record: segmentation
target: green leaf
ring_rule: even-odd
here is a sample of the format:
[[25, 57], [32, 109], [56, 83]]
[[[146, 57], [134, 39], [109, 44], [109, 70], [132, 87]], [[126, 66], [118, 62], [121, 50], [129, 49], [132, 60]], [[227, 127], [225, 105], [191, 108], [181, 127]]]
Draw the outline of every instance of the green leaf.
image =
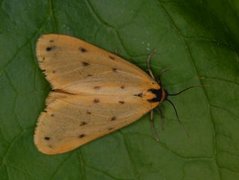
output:
[[[239, 179], [239, 52], [239, 2], [235, 0], [226, 1], [222, 0], [177, 0], [173, 1], [159, 0], [74, 0], [70, 1], [56, 0], [43, 1], [25, 0], [1, 0], [0, 21], [0, 168], [0, 176], [2, 180], [41, 179], [133, 179], [155, 180], [162, 179], [173, 180], [177, 179], [192, 180], [234, 180]], [[173, 93], [191, 86], [201, 86], [187, 91], [175, 97], [170, 97], [176, 106], [182, 124], [178, 123], [173, 108], [165, 101], [160, 107], [164, 115], [164, 128], [156, 127], [160, 134], [160, 142], [155, 141], [150, 128], [149, 115], [145, 116], [135, 123], [118, 131], [86, 145], [71, 152], [60, 155], [50, 156], [39, 153], [33, 143], [33, 135], [39, 113], [44, 109], [45, 99], [50, 89], [49, 83], [45, 79], [38, 66], [35, 53], [35, 43], [39, 36], [46, 33], [60, 33], [78, 37], [96, 45], [118, 54], [144, 69], [147, 55], [155, 49], [157, 53], [152, 60], [153, 71], [157, 76], [161, 75], [163, 86], [168, 92]], [[156, 112], [155, 121], [158, 126], [160, 118]], [[165, 69], [169, 70], [161, 74]]]

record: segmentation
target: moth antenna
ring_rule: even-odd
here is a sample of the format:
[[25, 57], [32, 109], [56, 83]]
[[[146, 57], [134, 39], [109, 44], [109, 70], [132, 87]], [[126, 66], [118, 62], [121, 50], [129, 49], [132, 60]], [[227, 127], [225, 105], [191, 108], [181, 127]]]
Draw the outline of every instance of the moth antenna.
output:
[[185, 128], [183, 124], [179, 118], [178, 113], [175, 106], [171, 100], [167, 99], [164, 100], [168, 102], [172, 105], [172, 106], [175, 112], [177, 119], [179, 123], [180, 124], [181, 124], [187, 136], [189, 137], [189, 135]]
[[201, 86], [191, 86], [189, 87], [184, 89], [176, 93], [167, 93], [168, 96], [176, 96], [190, 89], [197, 87], [203, 87]]
[[174, 110], [178, 121], [181, 125], [182, 123], [179, 118], [178, 113], [175, 106], [171, 100], [167, 99], [165, 99], [166, 101], [170, 103]]
[[[189, 137], [189, 135], [181, 121], [180, 121], [178, 113], [175, 106], [172, 101], [167, 98], [165, 100], [171, 104], [175, 112], [178, 122], [182, 125], [185, 132], [188, 137]], [[190, 89], [197, 87], [203, 87], [201, 86], [197, 85], [199, 86], [192, 86], [184, 89], [176, 93], [167, 93], [167, 96], [176, 96]]]

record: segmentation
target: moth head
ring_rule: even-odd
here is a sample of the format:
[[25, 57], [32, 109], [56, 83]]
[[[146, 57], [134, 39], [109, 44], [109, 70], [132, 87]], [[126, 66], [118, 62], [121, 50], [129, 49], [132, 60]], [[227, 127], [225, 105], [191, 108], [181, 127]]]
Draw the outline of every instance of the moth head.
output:
[[168, 94], [166, 90], [160, 87], [159, 89], [148, 89], [148, 92], [152, 93], [153, 95], [154, 93], [154, 97], [150, 99], [148, 99], [148, 101], [153, 103], [154, 102], [162, 103], [163, 101], [167, 99]]

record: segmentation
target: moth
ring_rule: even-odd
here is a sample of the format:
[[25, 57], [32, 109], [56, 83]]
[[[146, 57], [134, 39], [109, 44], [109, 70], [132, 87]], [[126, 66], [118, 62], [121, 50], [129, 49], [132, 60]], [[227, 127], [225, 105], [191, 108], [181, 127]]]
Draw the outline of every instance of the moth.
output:
[[52, 87], [52, 90], [47, 97], [45, 110], [40, 114], [34, 136], [34, 142], [39, 151], [46, 154], [57, 154], [70, 151], [89, 142], [126, 126], [137, 120], [145, 114], [151, 111], [166, 99], [168, 94], [162, 87], [160, 83], [156, 81], [149, 67], [148, 68], [149, 74], [132, 64], [118, 56], [79, 39], [65, 35], [53, 34], [47, 34], [40, 37], [37, 42], [36, 47], [36, 52], [39, 65]]

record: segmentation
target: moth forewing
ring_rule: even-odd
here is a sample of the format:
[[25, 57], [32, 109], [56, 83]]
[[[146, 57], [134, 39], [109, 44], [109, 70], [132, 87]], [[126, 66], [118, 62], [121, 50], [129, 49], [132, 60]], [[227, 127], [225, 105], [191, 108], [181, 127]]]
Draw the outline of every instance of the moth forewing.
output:
[[43, 71], [51, 85], [53, 90], [47, 99], [46, 107], [39, 117], [34, 137], [34, 141], [38, 149], [42, 152], [48, 154], [57, 154], [66, 152], [74, 149], [93, 140], [117, 130], [132, 123], [157, 106], [161, 100], [162, 92], [160, 85], [141, 69], [118, 56], [79, 39], [65, 35], [49, 34], [39, 38], [36, 47], [36, 52], [40, 67]]

